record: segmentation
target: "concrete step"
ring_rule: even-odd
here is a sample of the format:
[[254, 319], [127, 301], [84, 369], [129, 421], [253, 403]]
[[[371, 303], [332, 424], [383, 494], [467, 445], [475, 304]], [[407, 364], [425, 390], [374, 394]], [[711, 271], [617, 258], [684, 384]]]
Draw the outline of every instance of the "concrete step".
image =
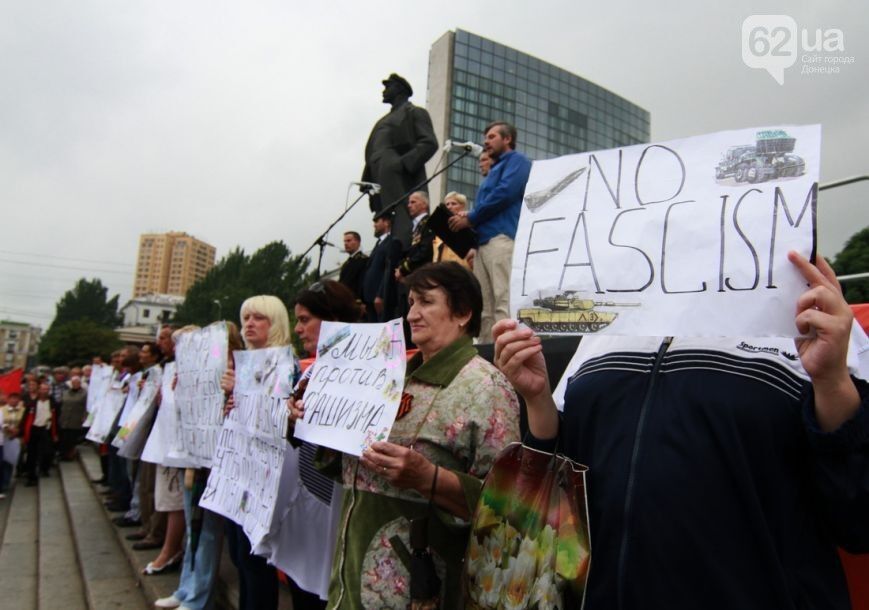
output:
[[[114, 538], [123, 551], [138, 580], [144, 596], [151, 604], [157, 599], [171, 595], [177, 588], [180, 572], [149, 576], [142, 575], [141, 570], [156, 557], [159, 551], [136, 551], [132, 549], [132, 542], [126, 540], [125, 536], [135, 530], [118, 528], [110, 524], [109, 518], [116, 515], [106, 511], [97, 487], [91, 482], [100, 478], [101, 474], [98, 452], [91, 444], [79, 446], [79, 461], [84, 479], [91, 490], [92, 497], [97, 498], [98, 508], [94, 515], [102, 513], [109, 528], [114, 531]], [[213, 604], [215, 610], [237, 610], [238, 606], [239, 587], [238, 574], [228, 555], [227, 545], [223, 544], [222, 552]], [[279, 592], [279, 603], [278, 610], [292, 610], [291, 596], [288, 587], [281, 585]]]
[[38, 582], [37, 604], [38, 610], [88, 610], [80, 568], [76, 555], [75, 546], [71, 544], [72, 532], [59, 477], [54, 473], [49, 477], [40, 479], [38, 490]]
[[37, 607], [38, 561], [38, 492], [36, 487], [24, 487], [23, 479], [19, 479], [15, 487], [3, 502], [9, 504], [0, 552], [0, 575], [2, 575], [2, 608], [12, 608], [24, 610]]
[[122, 548], [119, 544], [113, 527], [105, 517], [102, 504], [94, 493], [90, 483], [80, 465], [74, 461], [60, 464], [61, 479], [68, 512], [70, 516], [71, 530], [84, 583], [84, 591], [89, 610], [144, 610], [151, 607], [139, 587], [137, 575], [133, 573]]

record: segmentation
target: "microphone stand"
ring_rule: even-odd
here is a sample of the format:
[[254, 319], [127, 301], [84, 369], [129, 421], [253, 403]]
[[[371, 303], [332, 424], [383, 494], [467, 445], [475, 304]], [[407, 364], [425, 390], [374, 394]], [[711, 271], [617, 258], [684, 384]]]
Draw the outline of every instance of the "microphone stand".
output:
[[327, 229], [316, 239], [300, 257], [303, 260], [306, 256], [315, 246], [319, 246], [319, 250], [317, 268], [315, 278], [319, 280], [321, 273], [321, 265], [325, 247], [327, 244], [325, 238], [332, 228], [339, 223], [362, 198], [368, 194], [369, 189], [365, 189], [344, 211], [335, 221], [331, 223]]
[[[369, 193], [370, 189], [366, 188], [357, 199], [352, 202], [306, 250], [300, 257], [302, 260], [314, 247], [319, 246], [319, 251], [316, 278], [320, 279], [320, 271], [324, 250], [326, 244], [325, 237], [349, 212], [363, 197]], [[430, 183], [434, 178], [444, 173], [451, 167], [469, 155], [471, 151], [468, 147], [464, 152], [455, 159], [436, 172], [430, 177], [412, 188], [396, 200], [383, 208], [378, 213], [386, 213], [390, 212], [399, 206], [410, 194], [419, 190]]]

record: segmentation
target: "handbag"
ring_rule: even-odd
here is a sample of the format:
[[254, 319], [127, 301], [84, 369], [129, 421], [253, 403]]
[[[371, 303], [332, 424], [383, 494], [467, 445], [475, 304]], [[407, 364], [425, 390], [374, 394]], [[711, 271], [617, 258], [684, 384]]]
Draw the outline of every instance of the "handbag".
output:
[[523, 608], [539, 610], [579, 606], [583, 597], [591, 556], [586, 495], [586, 467], [559, 454], [542, 452], [514, 442], [499, 455], [484, 482], [480, 499], [471, 522], [471, 533], [462, 576], [466, 608], [480, 610], [518, 609]]

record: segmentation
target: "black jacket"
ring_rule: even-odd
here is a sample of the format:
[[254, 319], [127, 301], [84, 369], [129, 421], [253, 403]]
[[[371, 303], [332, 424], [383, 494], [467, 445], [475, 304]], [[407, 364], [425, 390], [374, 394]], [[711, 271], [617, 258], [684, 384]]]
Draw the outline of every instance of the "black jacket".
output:
[[[560, 436], [561, 449], [570, 457], [590, 467], [587, 484], [592, 554], [585, 609], [591, 610], [693, 609], [753, 610], [851, 607], [835, 545], [857, 552], [869, 552], [869, 419], [866, 382], [855, 380], [863, 402], [857, 415], [833, 433], [821, 433], [814, 418], [813, 393], [792, 341], [780, 339], [734, 340], [675, 340], [668, 350], [655, 338], [597, 337], [584, 339], [571, 368], [577, 371], [567, 386]], [[541, 449], [547, 445], [531, 439]]]

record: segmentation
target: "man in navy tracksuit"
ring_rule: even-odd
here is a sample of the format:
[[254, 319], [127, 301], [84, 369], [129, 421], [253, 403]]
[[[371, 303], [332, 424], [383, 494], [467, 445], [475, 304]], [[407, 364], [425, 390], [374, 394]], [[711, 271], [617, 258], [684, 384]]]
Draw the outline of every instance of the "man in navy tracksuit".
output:
[[869, 384], [857, 377], [867, 340], [861, 330], [854, 333], [863, 346], [848, 351], [853, 320], [830, 267], [821, 259], [817, 267], [793, 253], [791, 259], [812, 286], [798, 301], [796, 325], [802, 335], [815, 337], [797, 343], [787, 339], [713, 339], [618, 337], [586, 337], [568, 369], [562, 416], [549, 393], [539, 338], [509, 319], [496, 325], [496, 362], [527, 400], [532, 445], [551, 450], [559, 437], [564, 454], [589, 466], [588, 487], [592, 557], [585, 602], [587, 610], [708, 609], [850, 608], [847, 589], [835, 546], [855, 552], [869, 552]]

